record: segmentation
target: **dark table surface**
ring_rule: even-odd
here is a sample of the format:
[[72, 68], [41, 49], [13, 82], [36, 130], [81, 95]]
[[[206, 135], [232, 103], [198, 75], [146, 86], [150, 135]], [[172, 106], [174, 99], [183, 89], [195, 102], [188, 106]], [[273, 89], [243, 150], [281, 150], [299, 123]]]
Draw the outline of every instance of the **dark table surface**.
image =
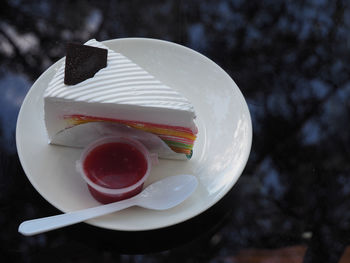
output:
[[[0, 242], [0, 257], [11, 262], [241, 262], [234, 256], [244, 250], [259, 249], [275, 249], [296, 246], [307, 247], [300, 262], [338, 262], [350, 240], [350, 24], [350, 2], [338, 0], [286, 1], [282, 0], [248, 1], [237, 0], [199, 1], [134, 1], [9, 1], [3, 1], [0, 10], [0, 188]], [[133, 233], [104, 230], [83, 223], [63, 229], [30, 237], [21, 236], [16, 230], [22, 220], [57, 214], [58, 210], [49, 204], [32, 186], [24, 174], [16, 152], [15, 137], [16, 118], [23, 99], [33, 83], [43, 71], [65, 54], [64, 43], [69, 41], [84, 42], [94, 37], [100, 41], [122, 37], [149, 37], [171, 41], [191, 48], [207, 56], [223, 68], [236, 82], [246, 99], [251, 113], [254, 131], [252, 151], [245, 170], [232, 190], [216, 205], [202, 214], [184, 223], [160, 230]]]

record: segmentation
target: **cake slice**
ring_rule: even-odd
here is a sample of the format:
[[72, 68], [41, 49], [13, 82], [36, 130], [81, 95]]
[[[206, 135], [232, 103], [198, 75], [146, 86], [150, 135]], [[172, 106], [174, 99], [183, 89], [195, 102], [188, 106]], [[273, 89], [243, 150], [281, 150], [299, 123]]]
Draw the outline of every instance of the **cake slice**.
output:
[[142, 142], [142, 136], [146, 143], [151, 140], [155, 146], [151, 150], [159, 153], [160, 157], [182, 159], [189, 159], [192, 155], [193, 146], [196, 138], [197, 128], [195, 122], [195, 112], [192, 104], [176, 90], [162, 83], [145, 70], [123, 55], [112, 50], [93, 39], [84, 44], [86, 45], [107, 50], [107, 65], [96, 72], [94, 76], [74, 85], [68, 85], [64, 84], [65, 72], [65, 62], [57, 71], [44, 93], [44, 102], [45, 122], [50, 143], [63, 145], [80, 147], [99, 136], [122, 134], [137, 135]]

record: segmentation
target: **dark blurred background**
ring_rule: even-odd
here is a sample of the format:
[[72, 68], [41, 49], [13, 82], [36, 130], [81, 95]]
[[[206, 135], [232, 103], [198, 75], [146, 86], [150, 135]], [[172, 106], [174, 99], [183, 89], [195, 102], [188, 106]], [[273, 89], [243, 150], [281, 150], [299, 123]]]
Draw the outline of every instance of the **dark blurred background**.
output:
[[[0, 257], [11, 258], [10, 262], [48, 262], [51, 258], [64, 262], [187, 262], [338, 262], [350, 241], [350, 53], [350, 2], [339, 0], [294, 0], [257, 0], [177, 1], [173, 0], [125, 1], [33, 1], [10, 0], [1, 2], [0, 13], [0, 200]], [[100, 41], [126, 37], [144, 37], [157, 38], [178, 43], [198, 51], [220, 65], [237, 83], [246, 99], [252, 116], [254, 132], [252, 152], [245, 171], [231, 192], [228, 216], [217, 230], [204, 240], [196, 240], [173, 249], [147, 254], [121, 254], [70, 241], [62, 231], [50, 236], [45, 234], [28, 238], [17, 234], [17, 224], [24, 219], [46, 216], [48, 212], [57, 213], [34, 189], [26, 178], [17, 157], [15, 142], [15, 128], [18, 111], [28, 90], [41, 73], [65, 54], [65, 43], [69, 41], [84, 42], [92, 38]], [[264, 261], [243, 261], [241, 251], [246, 251], [246, 260], [257, 249], [291, 248], [299, 257], [284, 261], [285, 256]]]

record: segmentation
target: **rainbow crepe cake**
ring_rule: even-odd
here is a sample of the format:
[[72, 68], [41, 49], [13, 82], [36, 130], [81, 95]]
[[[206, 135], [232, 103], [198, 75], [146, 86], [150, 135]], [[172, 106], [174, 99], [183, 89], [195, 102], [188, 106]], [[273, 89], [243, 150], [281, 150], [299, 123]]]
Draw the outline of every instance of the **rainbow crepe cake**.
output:
[[[75, 147], [82, 147], [99, 137], [113, 135], [134, 137], [144, 143], [151, 152], [157, 152], [159, 156], [164, 158], [187, 159], [191, 158], [197, 131], [194, 108], [190, 101], [177, 91], [161, 82], [145, 70], [125, 56], [110, 49], [93, 39], [85, 43], [84, 47], [89, 46], [99, 51], [105, 50], [106, 61], [104, 65], [85, 80], [71, 81], [67, 78], [68, 74], [79, 75], [79, 71], [69, 68], [67, 51], [66, 60], [57, 71], [44, 93], [44, 101], [45, 123], [50, 143]], [[94, 61], [84, 60], [85, 65], [95, 65]], [[69, 59], [76, 62], [75, 58]]]

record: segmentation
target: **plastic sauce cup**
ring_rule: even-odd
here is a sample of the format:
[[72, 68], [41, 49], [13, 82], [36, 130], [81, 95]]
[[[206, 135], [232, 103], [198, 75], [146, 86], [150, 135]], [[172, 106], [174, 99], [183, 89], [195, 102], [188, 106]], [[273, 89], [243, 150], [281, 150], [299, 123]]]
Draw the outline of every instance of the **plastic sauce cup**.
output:
[[77, 171], [80, 173], [87, 184], [90, 192], [95, 199], [100, 202], [105, 204], [129, 198], [141, 192], [145, 181], [149, 176], [152, 164], [158, 162], [157, 154], [151, 154], [143, 144], [136, 140], [124, 137], [104, 137], [88, 145], [84, 150], [76, 164]]

